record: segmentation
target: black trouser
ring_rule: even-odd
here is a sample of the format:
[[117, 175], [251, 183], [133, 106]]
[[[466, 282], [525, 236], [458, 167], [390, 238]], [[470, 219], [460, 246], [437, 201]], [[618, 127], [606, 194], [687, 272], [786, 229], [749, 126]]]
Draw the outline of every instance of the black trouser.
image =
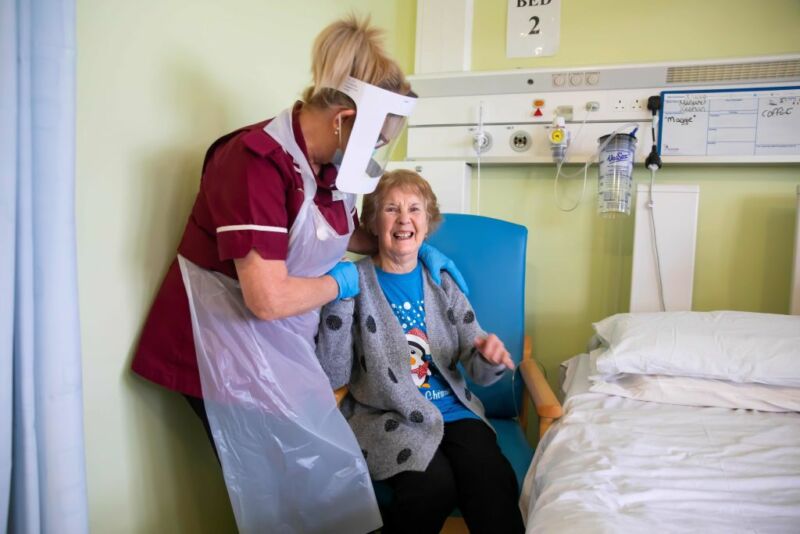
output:
[[204, 401], [203, 399], [185, 394], [182, 395], [187, 401], [191, 408], [199, 418], [203, 425], [217, 459], [219, 462], [219, 457], [211, 430], [209, 422], [205, 409]]
[[384, 513], [384, 533], [434, 534], [439, 532], [450, 513], [458, 506], [471, 534], [512, 534], [525, 532], [518, 501], [518, 486], [512, 467], [500, 450], [494, 433], [482, 420], [466, 419], [444, 424], [444, 438], [425, 472], [406, 471], [385, 480], [394, 490], [393, 500]]

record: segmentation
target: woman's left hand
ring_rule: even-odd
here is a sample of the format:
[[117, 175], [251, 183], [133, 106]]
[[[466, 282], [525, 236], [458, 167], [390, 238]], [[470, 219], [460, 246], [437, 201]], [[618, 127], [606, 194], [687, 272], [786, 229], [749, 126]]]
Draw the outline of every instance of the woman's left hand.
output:
[[419, 249], [418, 254], [419, 259], [424, 263], [432, 279], [437, 285], [441, 285], [441, 278], [440, 271], [444, 270], [447, 271], [465, 295], [469, 296], [469, 290], [465, 280], [453, 261], [442, 253], [437, 249], [426, 242], [423, 242]]
[[474, 341], [474, 345], [486, 360], [496, 365], [501, 364], [512, 370], [515, 368], [514, 362], [511, 358], [502, 341], [494, 334], [490, 334], [485, 337], [476, 337]]

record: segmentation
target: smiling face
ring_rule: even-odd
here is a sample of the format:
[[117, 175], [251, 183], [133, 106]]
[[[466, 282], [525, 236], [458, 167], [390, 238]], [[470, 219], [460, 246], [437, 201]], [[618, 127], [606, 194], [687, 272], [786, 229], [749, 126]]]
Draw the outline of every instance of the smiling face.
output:
[[382, 269], [392, 272], [407, 272], [416, 267], [418, 251], [428, 233], [428, 215], [424, 198], [416, 190], [397, 187], [387, 191], [381, 204], [378, 208], [375, 220], [375, 233], [378, 238], [378, 263]]

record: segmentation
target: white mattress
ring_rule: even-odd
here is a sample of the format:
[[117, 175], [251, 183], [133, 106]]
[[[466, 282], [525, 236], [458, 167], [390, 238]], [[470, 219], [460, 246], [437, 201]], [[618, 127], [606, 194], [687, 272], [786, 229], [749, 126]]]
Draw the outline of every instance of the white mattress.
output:
[[567, 394], [564, 417], [549, 430], [539, 445], [523, 487], [522, 507], [527, 518], [527, 533], [624, 533], [705, 532], [800, 533], [800, 413], [769, 413], [719, 408], [701, 408], [651, 403], [588, 392], [588, 355], [580, 355], [570, 361], [564, 386]]

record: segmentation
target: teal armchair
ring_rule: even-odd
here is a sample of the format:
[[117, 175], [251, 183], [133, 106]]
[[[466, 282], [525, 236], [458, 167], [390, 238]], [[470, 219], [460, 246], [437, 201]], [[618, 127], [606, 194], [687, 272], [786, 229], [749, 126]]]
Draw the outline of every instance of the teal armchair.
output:
[[[520, 489], [534, 452], [526, 436], [527, 409], [532, 399], [539, 418], [539, 434], [543, 434], [551, 423], [561, 415], [561, 406], [531, 355], [531, 343], [524, 331], [524, 320], [527, 228], [517, 224], [482, 216], [461, 214], [444, 214], [444, 220], [438, 229], [428, 238], [428, 242], [453, 260], [469, 285], [469, 299], [483, 329], [496, 335], [503, 341], [517, 365], [516, 373], [509, 373], [496, 383], [485, 388], [470, 382], [470, 390], [479, 396], [496, 431], [500, 447], [514, 469]], [[466, 526], [456, 509], [442, 532], [467, 532]], [[386, 484], [374, 483], [379, 503], [391, 500], [391, 492]], [[342, 397], [347, 392], [338, 389], [337, 396]]]

